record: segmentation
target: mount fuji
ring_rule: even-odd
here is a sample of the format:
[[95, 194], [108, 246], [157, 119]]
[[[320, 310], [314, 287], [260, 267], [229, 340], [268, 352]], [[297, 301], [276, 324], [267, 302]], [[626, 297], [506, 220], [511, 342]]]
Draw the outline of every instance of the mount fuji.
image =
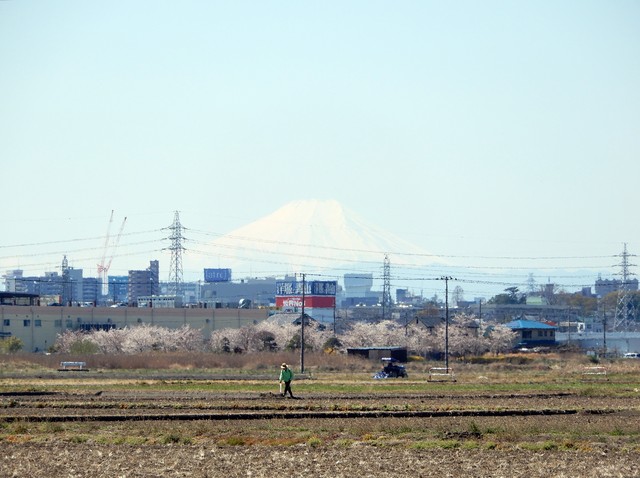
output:
[[386, 254], [394, 266], [421, 266], [438, 263], [442, 264], [441, 260], [423, 249], [389, 232], [370, 224], [335, 200], [296, 200], [287, 204], [270, 214], [208, 243], [195, 252], [199, 255], [198, 262], [210, 262], [215, 256], [217, 265], [208, 263], [205, 267], [231, 268], [235, 277], [241, 277], [291, 274], [302, 272], [312, 273], [381, 271]]

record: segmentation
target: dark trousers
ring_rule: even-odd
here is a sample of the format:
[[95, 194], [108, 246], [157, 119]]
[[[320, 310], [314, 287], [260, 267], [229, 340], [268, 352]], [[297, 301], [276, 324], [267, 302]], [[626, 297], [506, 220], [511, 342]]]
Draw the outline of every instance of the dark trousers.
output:
[[287, 393], [287, 391], [292, 398], [293, 398], [292, 390], [291, 389], [291, 381], [284, 381], [285, 386], [283, 394], [284, 397]]

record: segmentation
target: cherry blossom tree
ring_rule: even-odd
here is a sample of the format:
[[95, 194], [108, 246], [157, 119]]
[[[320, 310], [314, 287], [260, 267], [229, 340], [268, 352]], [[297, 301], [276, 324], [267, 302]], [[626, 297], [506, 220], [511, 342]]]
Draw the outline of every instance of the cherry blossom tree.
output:
[[299, 332], [300, 327], [293, 324], [279, 324], [268, 321], [259, 322], [255, 327], [255, 331], [263, 337], [267, 337], [266, 333], [273, 337], [271, 351], [277, 351], [284, 350], [287, 344], [297, 332]]
[[93, 345], [97, 353], [114, 354], [130, 354], [157, 351], [169, 352], [178, 351], [195, 351], [204, 349], [204, 342], [201, 330], [186, 326], [176, 329], [172, 329], [145, 324], [129, 328], [93, 331], [92, 332], [68, 331], [58, 336], [55, 347], [61, 352], [69, 353], [78, 348], [78, 344], [89, 343]]
[[[68, 353], [83, 351], [87, 353], [122, 354], [133, 354], [154, 351], [166, 352], [210, 350], [217, 353], [250, 353], [299, 349], [301, 326], [292, 324], [278, 324], [267, 320], [254, 325], [238, 328], [215, 330], [206, 341], [200, 329], [195, 329], [187, 325], [174, 329], [145, 324], [127, 328], [85, 332], [68, 330], [59, 335], [54, 346], [57, 351]], [[310, 350], [321, 351], [327, 342], [343, 351], [348, 347], [405, 346], [409, 351], [426, 357], [430, 354], [445, 351], [445, 325], [441, 324], [434, 328], [427, 328], [421, 322], [401, 323], [390, 320], [374, 323], [354, 322], [342, 333], [337, 336], [315, 323], [305, 327], [305, 346]], [[457, 315], [449, 324], [448, 332], [449, 354], [461, 357], [489, 352], [498, 353], [511, 349], [516, 334], [502, 325], [479, 323], [473, 315]]]
[[55, 350], [62, 353], [71, 353], [77, 346], [79, 344], [90, 339], [88, 335], [81, 331], [67, 330], [61, 334], [58, 334], [56, 341], [54, 345]]
[[222, 353], [229, 353], [234, 352], [236, 342], [235, 337], [237, 330], [235, 329], [220, 329], [212, 332], [209, 342], [210, 347], [213, 352]]
[[403, 346], [407, 341], [404, 327], [393, 321], [389, 320], [385, 320], [375, 323], [356, 322], [351, 324], [347, 331], [342, 334], [340, 338], [345, 347], [389, 346]]
[[501, 324], [484, 325], [487, 330], [489, 341], [489, 351], [495, 354], [507, 352], [512, 349], [516, 341], [517, 333], [508, 327]]
[[440, 340], [438, 335], [432, 329], [425, 327], [420, 321], [416, 324], [412, 324], [406, 327], [406, 345], [409, 350], [425, 358], [426, 358], [433, 353], [442, 350], [443, 344]]
[[101, 330], [93, 332], [90, 336], [92, 341], [93, 341], [98, 345], [100, 353], [109, 354], [124, 354], [124, 344], [126, 337], [127, 329], [112, 329], [108, 331]]

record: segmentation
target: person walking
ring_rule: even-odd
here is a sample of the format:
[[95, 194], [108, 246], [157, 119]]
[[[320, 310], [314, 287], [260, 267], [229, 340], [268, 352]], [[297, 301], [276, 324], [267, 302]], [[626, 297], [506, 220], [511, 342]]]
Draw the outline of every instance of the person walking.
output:
[[291, 398], [295, 398], [292, 393], [291, 386], [291, 382], [293, 379], [294, 375], [292, 371], [286, 363], [282, 363], [280, 373], [279, 379], [279, 383], [284, 383], [285, 385], [284, 391], [281, 393], [284, 398], [288, 392]]

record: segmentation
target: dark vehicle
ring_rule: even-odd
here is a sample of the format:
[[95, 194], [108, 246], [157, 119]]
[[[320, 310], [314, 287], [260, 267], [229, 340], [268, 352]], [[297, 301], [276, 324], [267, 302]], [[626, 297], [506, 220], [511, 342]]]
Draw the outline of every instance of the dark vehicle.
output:
[[383, 363], [383, 369], [379, 372], [374, 375], [374, 378], [378, 379], [387, 378], [398, 378], [403, 377], [407, 379], [408, 375], [404, 366], [399, 364], [399, 360], [394, 358], [388, 358], [386, 357], [381, 359]]

